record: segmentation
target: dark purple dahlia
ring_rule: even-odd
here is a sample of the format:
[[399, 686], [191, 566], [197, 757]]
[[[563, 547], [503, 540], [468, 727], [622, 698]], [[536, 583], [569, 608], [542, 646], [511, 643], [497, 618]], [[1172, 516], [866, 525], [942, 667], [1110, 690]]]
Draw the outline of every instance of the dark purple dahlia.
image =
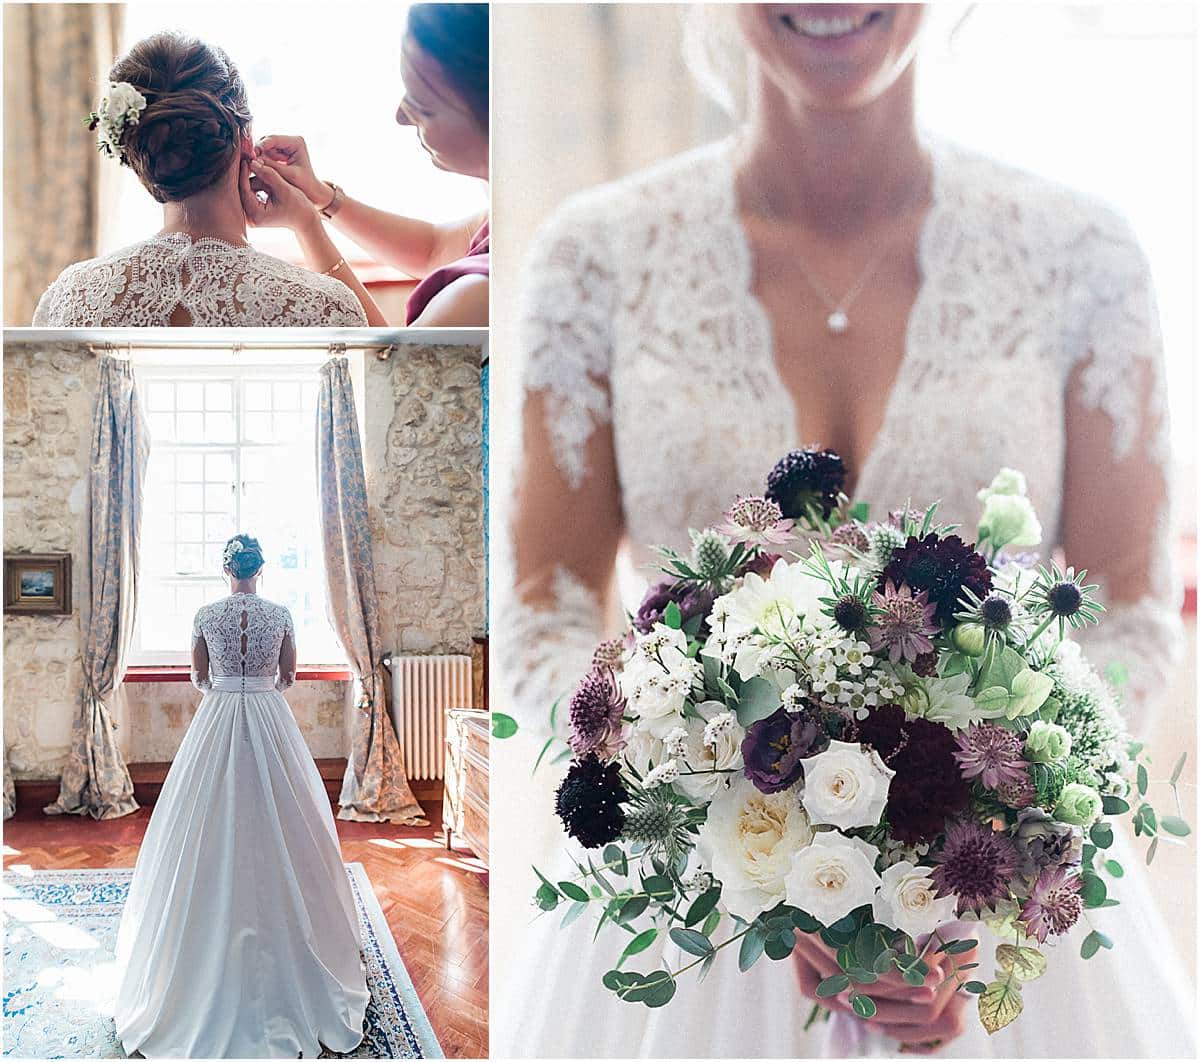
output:
[[648, 633], [656, 623], [661, 623], [668, 605], [673, 602], [679, 607], [684, 623], [698, 615], [707, 619], [714, 600], [713, 592], [707, 588], [680, 581], [662, 581], [651, 587], [647, 592], [633, 620], [633, 625], [640, 633]]
[[894, 551], [878, 582], [880, 592], [884, 591], [889, 583], [906, 585], [915, 592], [924, 591], [936, 610], [936, 619], [943, 628], [950, 626], [964, 591], [969, 590], [982, 600], [992, 586], [992, 578], [985, 559], [957, 535], [950, 535], [943, 538], [931, 533], [921, 538], [910, 536], [905, 545]]
[[766, 498], [777, 503], [786, 518], [797, 519], [808, 515], [810, 508], [820, 511], [823, 517], [828, 518], [837, 506], [846, 478], [846, 471], [842, 458], [832, 450], [805, 449], [791, 451], [775, 465], [767, 479]]
[[769, 716], [750, 725], [742, 744], [745, 775], [760, 792], [775, 793], [791, 787], [803, 777], [803, 758], [814, 754], [828, 745], [828, 736], [818, 717], [806, 707], [793, 714], [782, 707]]
[[920, 718], [909, 719], [899, 705], [885, 705], [871, 710], [869, 716], [855, 726], [852, 738], [876, 750], [887, 766], [897, 772], [889, 787], [886, 814], [892, 834], [907, 845], [933, 841], [946, 827], [947, 820], [962, 811], [967, 805], [969, 789], [954, 758], [957, 746], [952, 732], [940, 724]]
[[556, 794], [556, 811], [568, 834], [586, 848], [600, 847], [615, 840], [620, 836], [625, 824], [625, 813], [620, 805], [630, 797], [621, 780], [619, 764], [615, 762], [604, 765], [593, 755], [589, 754], [572, 763]]

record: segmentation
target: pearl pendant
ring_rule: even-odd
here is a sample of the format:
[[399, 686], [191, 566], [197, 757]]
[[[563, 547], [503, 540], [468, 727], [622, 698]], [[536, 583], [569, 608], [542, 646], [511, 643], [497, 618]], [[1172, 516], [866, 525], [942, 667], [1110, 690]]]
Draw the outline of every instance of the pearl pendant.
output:
[[847, 331], [849, 323], [847, 314], [843, 311], [839, 309], [832, 312], [827, 319], [827, 326], [830, 333], [834, 335], [840, 335]]

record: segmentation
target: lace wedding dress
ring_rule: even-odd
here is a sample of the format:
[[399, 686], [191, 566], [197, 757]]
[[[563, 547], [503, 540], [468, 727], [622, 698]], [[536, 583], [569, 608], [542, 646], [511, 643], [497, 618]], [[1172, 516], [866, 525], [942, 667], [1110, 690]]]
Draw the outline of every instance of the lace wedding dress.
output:
[[[1123, 663], [1131, 727], [1167, 679], [1179, 645], [1178, 604], [1168, 558], [1168, 447], [1159, 332], [1147, 266], [1126, 224], [1107, 207], [954, 145], [931, 141], [935, 191], [917, 249], [922, 283], [909, 319], [904, 353], [875, 443], [858, 473], [855, 493], [878, 512], [940, 498], [939, 518], [973, 527], [980, 508], [974, 494], [1004, 465], [1022, 469], [1045, 530], [1044, 553], [1065, 545], [1069, 563], [1088, 568], [1109, 590], [1104, 623], [1082, 639], [1094, 664]], [[624, 606], [637, 608], [655, 543], [688, 550], [687, 528], [706, 526], [738, 494], [761, 494], [773, 461], [808, 439], [776, 363], [770, 319], [754, 293], [751, 249], [737, 211], [731, 143], [722, 141], [570, 200], [543, 230], [527, 263], [519, 320], [527, 432], [549, 452], [528, 474], [551, 479], [574, 533], [587, 541], [587, 499], [612, 488], [606, 471], [593, 476], [589, 455], [602, 451], [614, 467], [625, 538], [620, 566]], [[620, 1002], [599, 983], [627, 940], [581, 919], [561, 930], [556, 914], [534, 918], [531, 865], [568, 877], [567, 840], [552, 817], [552, 794], [563, 766], [529, 773], [547, 729], [548, 708], [586, 673], [596, 641], [610, 635], [595, 584], [564, 565], [555, 570], [550, 594], [525, 594], [533, 572], [520, 570], [512, 541], [498, 566], [496, 627], [500, 688], [524, 733], [494, 748], [496, 878], [530, 882], [493, 897], [493, 923], [515, 924], [511, 954], [499, 954], [507, 985], [492, 1012], [493, 1051], [512, 1056], [807, 1056], [836, 1051], [825, 1026], [803, 1029], [811, 1009], [786, 965], [762, 961], [746, 974], [719, 960], [703, 983], [681, 978], [676, 999], [659, 1011]], [[1029, 988], [1022, 1020], [989, 1039], [968, 1009], [968, 1032], [944, 1053], [971, 1056], [1157, 1056], [1194, 1054], [1191, 989], [1144, 881], [1141, 844], [1125, 857], [1119, 909], [1092, 913], [1117, 946], [1084, 963], [1075, 936], [1054, 952], [1049, 973]], [[686, 959], [670, 943], [637, 956], [630, 968], [680, 967]], [[857, 1050], [891, 1054], [897, 1044], [868, 1033]], [[980, 962], [993, 961], [986, 937]]]
[[118, 934], [117, 960], [121, 978], [115, 1013], [117, 1032], [126, 1051], [149, 1057], [208, 1058], [317, 1057], [323, 1046], [344, 1053], [360, 1044], [369, 996], [360, 957], [357, 913], [343, 865], [328, 797], [283, 693], [295, 676], [280, 672], [281, 648], [295, 643], [288, 609], [251, 594], [236, 594], [198, 610], [192, 640], [206, 643], [211, 675], [193, 672], [193, 680], [204, 696], [171, 767], [144, 837]]
[[248, 246], [235, 246], [210, 236], [194, 240], [179, 232], [161, 234], [118, 251], [69, 266], [41, 297], [32, 322], [34, 327], [74, 328], [93, 327], [169, 327], [173, 312], [182, 307], [195, 327], [360, 327], [368, 323], [361, 306], [351, 290], [335, 278], [313, 272], [272, 257]]

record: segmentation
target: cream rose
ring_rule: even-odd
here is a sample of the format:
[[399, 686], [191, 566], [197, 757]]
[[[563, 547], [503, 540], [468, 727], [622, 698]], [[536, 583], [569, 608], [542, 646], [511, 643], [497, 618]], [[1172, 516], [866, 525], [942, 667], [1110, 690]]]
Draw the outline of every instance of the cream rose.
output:
[[722, 884], [722, 902], [726, 909], [741, 918], [751, 920], [785, 899], [785, 880], [796, 852], [812, 843], [813, 833], [807, 815], [791, 793], [763, 794], [743, 777], [737, 777], [727, 790], [719, 791], [709, 806], [707, 820], [700, 830], [698, 844], [701, 861]]
[[738, 723], [735, 715], [725, 710], [723, 703], [712, 701], [695, 705], [702, 718], [689, 718], [684, 721], [684, 737], [682, 758], [692, 773], [684, 772], [674, 785], [693, 800], [708, 801], [717, 793], [728, 775], [717, 772], [740, 771], [743, 765], [740, 747], [746, 731]]
[[955, 896], [937, 897], [937, 888], [931, 877], [929, 868], [917, 866], [908, 861], [902, 861], [887, 868], [882, 875], [880, 889], [874, 899], [873, 907], [875, 922], [901, 930], [915, 939], [955, 919]]
[[845, 837], [835, 831], [817, 833], [811, 844], [797, 853], [785, 881], [785, 895], [788, 903], [805, 911], [827, 927], [861, 906], [872, 902], [881, 880], [874, 868], [874, 850], [860, 840]]
[[844, 829], [878, 824], [887, 799], [890, 782], [896, 773], [885, 765], [874, 750], [864, 749], [860, 744], [831, 741], [827, 749], [819, 754], [804, 759], [804, 787], [801, 800], [813, 824], [828, 824]]

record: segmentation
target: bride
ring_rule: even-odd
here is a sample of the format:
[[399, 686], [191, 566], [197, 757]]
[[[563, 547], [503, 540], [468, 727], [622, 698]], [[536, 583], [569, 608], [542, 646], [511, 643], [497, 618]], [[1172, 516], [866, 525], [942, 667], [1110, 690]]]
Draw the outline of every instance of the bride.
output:
[[[1103, 204], [920, 132], [914, 113], [914, 63], [925, 5], [720, 5], [716, 13], [749, 68], [750, 107], [734, 136], [570, 200], [543, 229], [527, 262], [516, 338], [523, 361], [523, 458], [511, 503], [511, 551], [497, 604], [501, 682], [527, 736], [496, 748], [498, 861], [511, 840], [513, 878], [549, 863], [567, 844], [553, 824], [547, 767], [525, 784], [551, 706], [586, 673], [620, 574], [626, 608], [637, 609], [654, 543], [687, 551], [687, 528], [709, 526], [736, 494], [759, 494], [774, 460], [802, 443], [834, 447], [850, 467], [849, 493], [886, 512], [912, 499], [941, 499], [940, 518], [974, 527], [977, 490], [1005, 465], [1024, 471], [1051, 550], [1093, 573], [1108, 593], [1106, 620], [1083, 644], [1094, 664], [1123, 663], [1131, 728], [1166, 684], [1179, 642], [1178, 605], [1169, 563], [1168, 444], [1161, 347], [1148, 267], [1125, 221]], [[660, 1011], [620, 1002], [599, 983], [625, 941], [548, 916], [525, 927], [506, 964], [509, 993], [493, 1010], [492, 1049], [501, 1056], [801, 1056], [841, 1052], [821, 1023], [805, 1027], [826, 956], [818, 945], [793, 954], [794, 973], [762, 962], [745, 974], [719, 962], [702, 985], [681, 982], [675, 1000]], [[1096, 913], [1116, 947], [1086, 962], [1066, 943], [1028, 997], [1023, 1019], [988, 1039], [959, 996], [892, 986], [859, 1051], [936, 1050], [963, 1056], [1156, 1056], [1194, 1053], [1190, 992], [1166, 927], [1147, 892], [1140, 851], [1126, 859], [1118, 911]], [[502, 911], [494, 898], [495, 922], [530, 923], [529, 904]], [[658, 953], [646, 951], [637, 969], [654, 969]]]
[[263, 326], [354, 327], [368, 323], [364, 307], [373, 304], [332, 244], [316, 211], [300, 195], [270, 202], [272, 219], [283, 213], [298, 237], [312, 272], [259, 252], [247, 243], [247, 209], [257, 224], [284, 224], [284, 220], [265, 220], [263, 206], [272, 196], [256, 171], [250, 116], [243, 79], [224, 51], [177, 32], [163, 32], [138, 42], [111, 67], [108, 92], [92, 119], [101, 151], [132, 169], [163, 210], [163, 227], [157, 234], [134, 245], [68, 267], [41, 297], [32, 322], [37, 327]]
[[358, 921], [326, 792], [282, 691], [294, 682], [297, 656], [289, 611], [256, 595], [264, 559], [258, 541], [244, 534], [230, 539], [223, 554], [232, 595], [201, 608], [194, 619], [192, 680], [204, 696], [172, 765], [146, 831], [118, 932], [117, 959], [121, 977], [115, 1012], [117, 1032], [125, 1051], [149, 1057], [209, 1058], [316, 1057], [323, 1048], [348, 1053], [360, 1043], [369, 995], [360, 958]]

